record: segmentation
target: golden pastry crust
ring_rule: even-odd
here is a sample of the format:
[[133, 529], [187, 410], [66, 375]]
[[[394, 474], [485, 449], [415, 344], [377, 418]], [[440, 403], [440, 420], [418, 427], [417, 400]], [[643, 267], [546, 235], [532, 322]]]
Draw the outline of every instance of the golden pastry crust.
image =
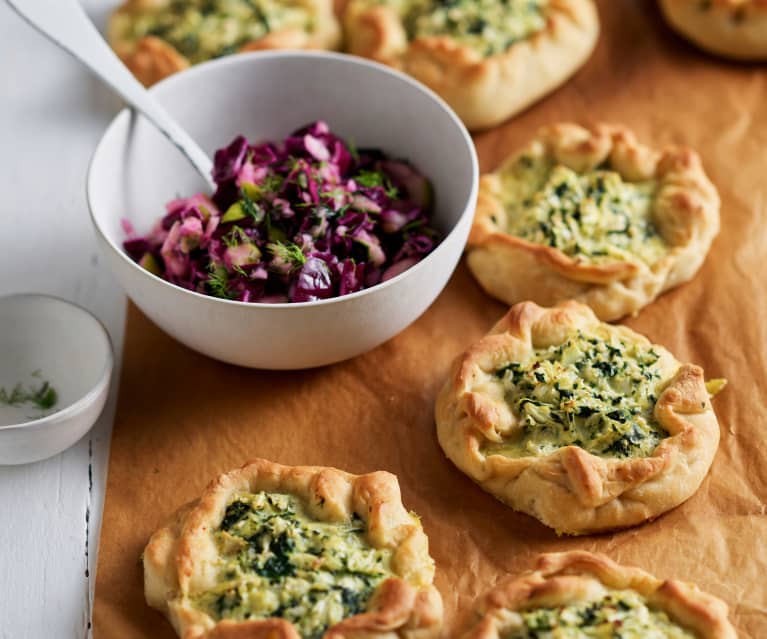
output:
[[476, 130], [492, 127], [524, 109], [560, 85], [581, 67], [594, 49], [599, 31], [598, 15], [592, 0], [551, 0], [548, 7], [545, 27], [540, 31], [512, 45], [503, 53], [486, 57], [449, 36], [418, 37], [409, 42], [402, 17], [388, 4], [371, 4], [369, 0], [350, 0], [343, 17], [348, 51], [401, 69], [433, 89], [453, 108], [469, 129]]
[[543, 607], [548, 608], [596, 599], [607, 589], [622, 590], [633, 590], [644, 598], [650, 606], [666, 613], [673, 621], [694, 632], [701, 639], [737, 639], [736, 633], [728, 618], [728, 607], [722, 600], [701, 591], [693, 584], [675, 580], [661, 580], [638, 568], [621, 566], [604, 555], [581, 551], [544, 554], [537, 558], [534, 570], [503, 580], [480, 600], [477, 609], [477, 622], [465, 635], [463, 639], [500, 639], [512, 624], [518, 621], [517, 611], [531, 610]]
[[433, 584], [434, 564], [428, 552], [428, 540], [416, 517], [408, 513], [402, 505], [396, 477], [384, 471], [357, 476], [332, 468], [284, 466], [259, 458], [212, 481], [199, 500], [184, 506], [151, 538], [143, 554], [146, 599], [149, 605], [164, 612], [182, 639], [301, 639], [295, 626], [285, 619], [276, 618], [241, 621], [223, 620], [218, 622], [191, 604], [191, 597], [215, 585], [214, 559], [218, 556], [212, 533], [221, 522], [229, 499], [237, 492], [281, 492], [296, 496], [304, 502], [310, 515], [320, 521], [348, 521], [355, 512], [367, 525], [367, 541], [373, 547], [392, 550], [391, 569], [395, 576], [382, 582], [365, 612], [345, 619], [327, 630], [324, 639], [373, 639], [378, 638], [429, 639], [438, 635], [442, 624], [442, 600]]
[[748, 61], [767, 60], [767, 0], [660, 0], [660, 7], [669, 25], [681, 35], [703, 49], [713, 54], [737, 60]]
[[[681, 504], [696, 491], [710, 468], [719, 443], [719, 426], [707, 392], [702, 368], [691, 364], [680, 364], [669, 352], [626, 327], [602, 324], [588, 307], [572, 301], [547, 309], [528, 301], [515, 305], [485, 336], [457, 358], [436, 402], [436, 425], [440, 445], [454, 464], [483, 488], [513, 508], [533, 516], [559, 533], [579, 535], [617, 529], [643, 523]], [[522, 361], [536, 349], [562, 344], [575, 329], [587, 333], [599, 328], [625, 342], [653, 348], [659, 354], [660, 392], [652, 412], [656, 421], [668, 434], [648, 457], [599, 457], [576, 445], [563, 446], [545, 455], [509, 457], [483, 448], [500, 442], [521, 423], [506, 401], [503, 383], [494, 373], [510, 362]]]
[[[126, 0], [110, 16], [107, 26], [107, 40], [124, 63], [144, 86], [150, 86], [171, 75], [192, 66], [189, 59], [180, 53], [173, 45], [158, 37], [145, 36], [136, 40], [129, 37], [131, 26], [140, 14], [169, 5], [170, 0]], [[300, 0], [306, 11], [314, 16], [312, 32], [296, 29], [286, 29], [270, 32], [260, 39], [247, 43], [240, 47], [239, 52], [275, 49], [338, 49], [341, 41], [341, 28], [334, 12], [334, 0]]]
[[[509, 304], [530, 300], [548, 306], [571, 298], [589, 305], [601, 320], [610, 321], [636, 313], [662, 293], [691, 279], [699, 269], [719, 228], [719, 195], [705, 174], [699, 156], [687, 147], [669, 147], [659, 153], [638, 143], [632, 132], [622, 126], [600, 125], [586, 128], [573, 124], [556, 124], [542, 129], [526, 147], [510, 156], [497, 171], [481, 177], [477, 208], [468, 244], [467, 264], [483, 288], [491, 295]], [[506, 232], [507, 213], [504, 207], [501, 175], [522, 156], [550, 160], [580, 173], [606, 164], [628, 182], [657, 181], [651, 216], [657, 231], [670, 248], [664, 256], [650, 266], [638, 257], [596, 263], [572, 258], [556, 248], [528, 241]]]

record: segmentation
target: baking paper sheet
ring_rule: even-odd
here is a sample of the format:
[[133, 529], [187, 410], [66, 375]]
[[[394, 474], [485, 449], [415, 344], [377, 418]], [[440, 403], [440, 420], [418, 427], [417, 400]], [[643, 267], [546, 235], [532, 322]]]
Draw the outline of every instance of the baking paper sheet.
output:
[[707, 377], [726, 377], [731, 383], [713, 402], [722, 427], [722, 440], [712, 468], [698, 493], [682, 506], [651, 523], [616, 534], [562, 539], [533, 519], [513, 512], [476, 486], [446, 460], [436, 441], [432, 405], [453, 358], [490, 328], [506, 309], [483, 294], [462, 265], [429, 311], [402, 334], [368, 354], [341, 364], [303, 372], [258, 372], [217, 363], [179, 345], [130, 307], [118, 411], [113, 434], [96, 588], [94, 628], [95, 639], [172, 639], [171, 625], [144, 604], [140, 555], [149, 536], [177, 506], [198, 496], [211, 478], [258, 455], [287, 464], [329, 464], [358, 474], [383, 468], [398, 475], [405, 505], [420, 514], [437, 564], [436, 582], [446, 603], [446, 636], [453, 636], [474, 599], [503, 576], [529, 568], [539, 552], [580, 548], [604, 552], [617, 561], [639, 566], [658, 576], [686, 579], [727, 601], [740, 637], [767, 638], [767, 421], [765, 361], [767, 357], [767, 160], [767, 73], [763, 67], [726, 63], [701, 53], [674, 35], [663, 23], [653, 1], [606, 0], [600, 3], [603, 31], [597, 53], [570, 83], [513, 121], [475, 138], [483, 170], [490, 170], [544, 124], [561, 121], [625, 123], [645, 142], [655, 145], [686, 143], [698, 150], [722, 197], [722, 229], [701, 271], [692, 282], [661, 297], [627, 324], [672, 350], [679, 359], [704, 365]]

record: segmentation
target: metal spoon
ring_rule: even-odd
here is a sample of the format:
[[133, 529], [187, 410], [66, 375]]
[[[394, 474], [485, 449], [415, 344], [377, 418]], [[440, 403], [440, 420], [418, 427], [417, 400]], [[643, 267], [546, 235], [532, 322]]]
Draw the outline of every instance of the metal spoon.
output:
[[212, 164], [211, 159], [191, 137], [135, 78], [115, 54], [99, 33], [77, 0], [6, 0], [10, 7], [35, 28], [86, 66], [117, 93], [131, 106], [145, 117], [179, 149], [203, 178], [210, 189], [214, 190], [216, 186], [211, 177]]

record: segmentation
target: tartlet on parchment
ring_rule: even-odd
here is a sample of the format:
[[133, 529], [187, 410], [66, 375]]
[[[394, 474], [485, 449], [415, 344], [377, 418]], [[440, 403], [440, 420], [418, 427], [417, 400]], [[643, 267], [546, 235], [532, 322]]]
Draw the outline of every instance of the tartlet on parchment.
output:
[[581, 67], [594, 48], [599, 30], [597, 11], [592, 0], [457, 0], [447, 3], [436, 0], [349, 0], [343, 19], [348, 51], [401, 69], [427, 85], [443, 97], [470, 129], [484, 129], [495, 125], [525, 108], [561, 84]]
[[720, 428], [709, 397], [723, 385], [721, 380], [706, 385], [701, 367], [678, 362], [671, 353], [628, 328], [600, 322], [588, 307], [572, 301], [547, 309], [527, 301], [514, 306], [485, 336], [457, 358], [435, 405], [438, 443], [454, 464], [486, 490], [515, 509], [533, 516], [559, 533], [580, 535], [641, 524], [681, 504], [695, 493], [710, 468], [719, 443]]
[[442, 621], [442, 601], [432, 582], [435, 567], [428, 551], [428, 541], [416, 516], [403, 509], [397, 479], [386, 471], [357, 476], [332, 468], [285, 466], [257, 459], [212, 481], [199, 500], [180, 508], [171, 521], [152, 536], [144, 552], [145, 595], [149, 605], [165, 613], [182, 639], [238, 639], [244, 637], [270, 639], [358, 638], [363, 639], [427, 639], [438, 636]]
[[546, 306], [573, 298], [590, 306], [601, 320], [610, 321], [637, 312], [663, 292], [691, 279], [700, 267], [720, 226], [718, 192], [705, 174], [699, 156], [687, 147], [670, 147], [658, 152], [639, 143], [631, 131], [622, 126], [600, 125], [586, 128], [573, 124], [557, 124], [543, 128], [527, 146], [511, 155], [496, 171], [481, 177], [477, 209], [467, 248], [467, 264], [485, 291], [510, 305], [527, 299]]
[[340, 45], [340, 26], [334, 14], [333, 0], [126, 0], [109, 18], [107, 33], [110, 44], [121, 59], [143, 84], [149, 86], [176, 72], [200, 62], [232, 53], [271, 49], [335, 49]]

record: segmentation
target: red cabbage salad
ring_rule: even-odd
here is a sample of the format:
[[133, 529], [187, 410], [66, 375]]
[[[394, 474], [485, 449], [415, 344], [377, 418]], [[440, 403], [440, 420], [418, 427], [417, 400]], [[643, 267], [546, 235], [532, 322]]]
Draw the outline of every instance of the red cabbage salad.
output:
[[430, 183], [407, 162], [391, 159], [378, 150], [359, 149], [330, 132], [327, 123], [318, 121], [293, 133], [280, 145], [272, 143], [250, 144], [242, 135], [215, 154], [213, 175], [217, 188], [212, 198], [202, 193], [168, 202], [165, 214], [145, 237], [135, 236], [129, 223], [124, 223], [129, 237], [124, 243], [125, 252], [145, 269], [180, 287], [215, 297], [251, 303], [309, 302], [349, 294], [375, 285], [404, 272], [433, 250], [440, 237], [431, 226], [432, 191]]

